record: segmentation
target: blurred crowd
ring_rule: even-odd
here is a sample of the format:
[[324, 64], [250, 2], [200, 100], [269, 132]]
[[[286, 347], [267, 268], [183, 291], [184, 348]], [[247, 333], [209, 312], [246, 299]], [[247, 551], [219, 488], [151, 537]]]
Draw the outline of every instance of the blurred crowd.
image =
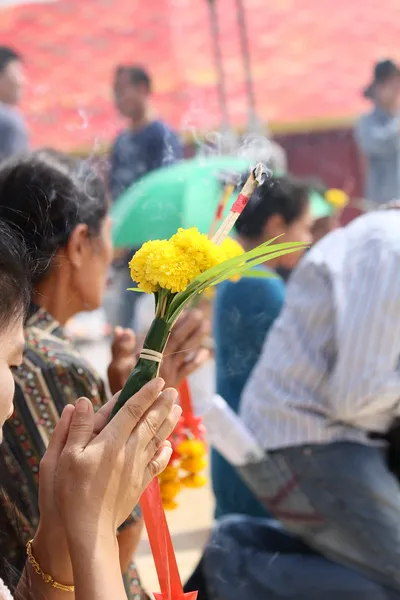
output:
[[[400, 556], [400, 507], [398, 429], [400, 386], [400, 296], [396, 291], [400, 242], [400, 83], [400, 70], [393, 60], [378, 61], [364, 92], [372, 108], [356, 122], [354, 135], [365, 162], [365, 213], [343, 228], [340, 219], [349, 200], [343, 190], [333, 190], [314, 177], [299, 178], [287, 171], [282, 149], [273, 144], [266, 161], [272, 175], [257, 189], [235, 225], [235, 236], [246, 252], [280, 235], [285, 242], [304, 242], [310, 249], [277, 256], [257, 269], [260, 276], [221, 283], [213, 296], [203, 297], [196, 307], [187, 312], [172, 333], [161, 373], [168, 386], [176, 388], [188, 376], [196, 414], [204, 419], [210, 445], [212, 484], [216, 504], [214, 529], [197, 568], [186, 585], [186, 591], [199, 590], [199, 600], [282, 599], [382, 600], [400, 598], [400, 578], [396, 564]], [[25, 330], [26, 350], [15, 371], [14, 412], [5, 425], [1, 459], [6, 493], [0, 500], [0, 548], [8, 567], [1, 567], [0, 577], [14, 588], [25, 563], [25, 545], [39, 525], [38, 468], [64, 406], [85, 395], [97, 408], [106, 404], [108, 393], [120, 390], [134, 366], [138, 349], [154, 315], [152, 299], [126, 290], [133, 286], [127, 264], [138, 246], [113, 250], [109, 209], [150, 172], [169, 168], [183, 158], [183, 147], [178, 135], [152, 113], [152, 79], [141, 66], [121, 65], [115, 69], [113, 87], [116, 109], [127, 122], [110, 149], [106, 176], [97, 173], [89, 161], [77, 160], [51, 149], [30, 149], [28, 132], [18, 105], [23, 86], [23, 57], [10, 48], [0, 47], [0, 216], [22, 239], [36, 262]], [[112, 331], [112, 358], [106, 382], [88, 365], [65, 331], [80, 313], [106, 309], [104, 336]], [[133, 558], [143, 529], [138, 505], [118, 530], [119, 558], [127, 597], [134, 600], [146, 598]], [[239, 191], [245, 173], [235, 184]]]

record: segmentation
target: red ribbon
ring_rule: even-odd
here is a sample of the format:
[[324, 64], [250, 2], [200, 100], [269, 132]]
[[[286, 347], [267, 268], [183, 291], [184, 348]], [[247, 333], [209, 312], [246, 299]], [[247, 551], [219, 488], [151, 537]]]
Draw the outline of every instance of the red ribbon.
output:
[[[171, 537], [162, 502], [158, 478], [154, 478], [143, 494], [140, 502], [160, 586], [161, 593], [154, 595], [157, 600], [196, 600], [198, 592], [191, 592], [184, 594]], [[182, 408], [186, 412], [194, 426], [199, 427], [193, 414], [189, 387], [186, 379], [179, 389]]]
[[203, 433], [201, 427], [202, 419], [194, 416], [192, 405], [191, 393], [187, 379], [184, 379], [179, 388], [179, 399], [182, 410], [182, 413], [184, 417], [185, 425], [193, 434], [196, 439], [203, 439]]

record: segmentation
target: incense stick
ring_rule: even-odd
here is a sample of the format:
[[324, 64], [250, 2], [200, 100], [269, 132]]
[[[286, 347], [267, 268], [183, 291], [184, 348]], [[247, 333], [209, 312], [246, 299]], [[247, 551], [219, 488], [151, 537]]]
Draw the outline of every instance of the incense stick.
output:
[[257, 187], [264, 182], [267, 172], [266, 168], [262, 163], [258, 163], [250, 174], [241, 191], [237, 199], [233, 205], [230, 211], [213, 237], [212, 240], [215, 244], [220, 245], [229, 234], [238, 218], [249, 201], [251, 196]]
[[234, 185], [231, 183], [227, 183], [224, 188], [222, 196], [217, 208], [214, 218], [209, 230], [208, 237], [212, 239], [217, 230], [218, 224], [222, 218], [225, 207], [228, 201], [234, 190]]

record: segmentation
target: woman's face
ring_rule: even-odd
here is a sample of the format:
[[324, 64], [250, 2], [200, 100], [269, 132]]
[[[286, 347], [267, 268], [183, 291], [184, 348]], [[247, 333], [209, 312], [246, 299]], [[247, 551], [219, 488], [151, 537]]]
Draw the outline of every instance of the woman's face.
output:
[[13, 411], [13, 406], [14, 388], [15, 388], [13, 375], [11, 369], [21, 364], [23, 357], [24, 342], [23, 319], [21, 318], [14, 322], [1, 332], [0, 337], [0, 443], [2, 440], [2, 428], [5, 422], [11, 415]]
[[[290, 242], [301, 242], [305, 244], [311, 244], [313, 240], [312, 235], [313, 218], [309, 206], [308, 206], [298, 218], [288, 225], [280, 215], [276, 215], [270, 219], [272, 227], [269, 227], [269, 239], [278, 235], [282, 235], [282, 239], [278, 241], [283, 243]], [[294, 268], [297, 264], [305, 250], [287, 254], [279, 258], [279, 262], [278, 267], [290, 270]]]
[[103, 221], [101, 228], [100, 235], [96, 237], [87, 236], [87, 233], [79, 226], [72, 235], [69, 243], [71, 259], [74, 265], [73, 274], [73, 283], [82, 305], [81, 310], [94, 310], [98, 308], [102, 305], [104, 292], [106, 285], [109, 268], [112, 260], [113, 252], [111, 233], [111, 219], [108, 215]]

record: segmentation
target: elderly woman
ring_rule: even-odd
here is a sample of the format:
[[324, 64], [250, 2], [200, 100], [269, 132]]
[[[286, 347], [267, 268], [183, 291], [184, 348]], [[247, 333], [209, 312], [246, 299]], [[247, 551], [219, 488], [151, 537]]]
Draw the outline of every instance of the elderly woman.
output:
[[[14, 373], [16, 385], [13, 416], [4, 429], [5, 457], [9, 472], [21, 491], [21, 512], [24, 518], [24, 538], [31, 537], [38, 521], [38, 475], [39, 463], [63, 408], [81, 396], [87, 396], [96, 408], [106, 402], [106, 386], [94, 369], [90, 367], [65, 335], [64, 326], [72, 316], [84, 310], [92, 310], [101, 306], [108, 271], [112, 256], [111, 225], [105, 191], [99, 178], [88, 166], [52, 152], [38, 152], [3, 165], [0, 171], [0, 216], [22, 237], [35, 264], [32, 274], [32, 293], [30, 314], [25, 327], [26, 347], [23, 362]], [[169, 386], [178, 386], [180, 380], [198, 366], [207, 355], [199, 348], [208, 330], [199, 313], [187, 315], [172, 334], [167, 358], [162, 366], [162, 375]], [[120, 561], [130, 599], [139, 600], [142, 596], [142, 589], [134, 564], [130, 565], [133, 553], [140, 536], [140, 516], [137, 510], [119, 532]], [[108, 372], [110, 389], [114, 393], [121, 389], [134, 364], [135, 340], [133, 331], [118, 329], [112, 347], [112, 359]], [[1, 549], [1, 554], [20, 571], [26, 553], [16, 531], [8, 536], [7, 546]], [[13, 532], [13, 521], [10, 517], [6, 528]], [[185, 362], [187, 348], [191, 350], [189, 362]]]

